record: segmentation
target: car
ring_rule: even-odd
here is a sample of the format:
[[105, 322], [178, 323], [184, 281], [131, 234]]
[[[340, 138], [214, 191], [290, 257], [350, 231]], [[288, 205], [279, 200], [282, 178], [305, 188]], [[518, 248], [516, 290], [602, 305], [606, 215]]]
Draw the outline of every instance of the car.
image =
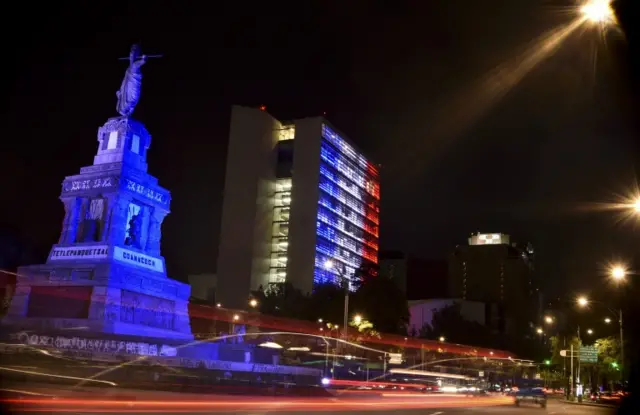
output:
[[622, 393], [612, 392], [597, 392], [590, 395], [591, 401], [598, 403], [603, 403], [610, 404], [619, 405], [622, 399], [623, 395]]
[[547, 404], [547, 396], [541, 388], [533, 388], [529, 389], [524, 389], [517, 391], [514, 395], [514, 402], [517, 407], [524, 403], [529, 403], [537, 405], [540, 405], [541, 408], [546, 408]]

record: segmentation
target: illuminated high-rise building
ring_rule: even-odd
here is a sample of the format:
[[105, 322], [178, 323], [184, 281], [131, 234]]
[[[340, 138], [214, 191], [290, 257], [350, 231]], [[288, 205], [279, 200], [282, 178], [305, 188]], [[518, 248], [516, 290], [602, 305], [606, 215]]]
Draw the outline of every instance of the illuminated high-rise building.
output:
[[[310, 292], [315, 284], [339, 282], [340, 276], [353, 277], [359, 268], [378, 264], [378, 248], [380, 187], [378, 168], [322, 117], [303, 118], [289, 122], [280, 122], [263, 109], [234, 106], [232, 111], [218, 258], [216, 300], [226, 307], [245, 307], [251, 290], [287, 282], [304, 292]], [[326, 267], [327, 261], [332, 261], [333, 267]]]

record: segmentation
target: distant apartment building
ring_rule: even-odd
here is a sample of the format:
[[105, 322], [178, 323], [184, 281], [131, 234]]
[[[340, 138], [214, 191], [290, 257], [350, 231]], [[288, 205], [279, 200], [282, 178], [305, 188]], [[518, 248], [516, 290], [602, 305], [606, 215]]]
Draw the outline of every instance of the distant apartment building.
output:
[[[339, 282], [340, 276], [353, 277], [359, 268], [378, 264], [378, 254], [380, 190], [379, 168], [323, 117], [315, 117], [283, 122], [276, 119], [263, 109], [234, 106], [232, 110], [217, 269], [216, 301], [227, 307], [245, 308], [250, 291], [273, 284], [289, 283], [305, 292], [310, 292], [315, 284]], [[326, 267], [329, 260], [333, 267]]]
[[534, 252], [531, 245], [520, 245], [511, 243], [509, 235], [494, 233], [489, 234], [477, 233], [470, 236], [467, 245], [457, 246], [449, 258], [449, 290], [452, 297], [466, 300], [498, 305], [495, 316], [489, 316], [489, 320], [497, 323], [497, 329], [501, 332], [512, 332], [517, 327], [538, 319], [539, 309], [538, 294], [533, 286]]
[[390, 277], [406, 295], [408, 300], [420, 300], [430, 298], [445, 298], [449, 297], [447, 282], [447, 275], [448, 265], [446, 260], [427, 260], [399, 251], [382, 251], [380, 254], [379, 274]]
[[455, 305], [459, 305], [462, 318], [470, 322], [475, 322], [484, 325], [490, 325], [490, 317], [493, 313], [492, 308], [496, 306], [482, 302], [468, 301], [457, 299], [430, 298], [425, 300], [409, 301], [410, 320], [408, 329], [410, 334], [419, 335], [420, 331], [427, 326], [431, 326], [434, 318], [434, 314], [447, 307]]

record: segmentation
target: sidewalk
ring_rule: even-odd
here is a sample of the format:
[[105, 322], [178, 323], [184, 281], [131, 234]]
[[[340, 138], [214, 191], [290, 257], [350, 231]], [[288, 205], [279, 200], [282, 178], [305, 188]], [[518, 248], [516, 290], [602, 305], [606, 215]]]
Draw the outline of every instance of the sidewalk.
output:
[[568, 400], [563, 398], [558, 400], [560, 401], [560, 402], [568, 404], [577, 405], [590, 406], [606, 408], [617, 408], [617, 406], [608, 404], [596, 403], [587, 400], [583, 400], [583, 402], [574, 401], [572, 400]]

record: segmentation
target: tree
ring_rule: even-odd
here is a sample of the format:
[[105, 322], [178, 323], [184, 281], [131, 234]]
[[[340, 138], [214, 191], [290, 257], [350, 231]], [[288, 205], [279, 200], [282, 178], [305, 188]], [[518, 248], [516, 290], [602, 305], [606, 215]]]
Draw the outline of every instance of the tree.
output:
[[[326, 322], [342, 325], [344, 318], [344, 304], [345, 292], [343, 287], [330, 283], [316, 285], [311, 293], [307, 295], [294, 287], [289, 283], [284, 283], [262, 288], [252, 293], [252, 297], [258, 301], [258, 310], [265, 314], [312, 321], [322, 318]], [[358, 313], [372, 324], [376, 332], [388, 333], [405, 334], [409, 319], [408, 303], [405, 295], [390, 278], [377, 275], [370, 269], [360, 271], [361, 278], [357, 277], [356, 291], [349, 294], [349, 320]]]
[[343, 322], [343, 309], [344, 293], [343, 289], [333, 284], [321, 284], [314, 287], [314, 291], [309, 294], [305, 294], [290, 283], [273, 284], [253, 292], [251, 297], [258, 301], [258, 309], [261, 313], [295, 319], [314, 321], [320, 318], [327, 322]]
[[596, 376], [603, 384], [607, 384], [610, 381], [619, 380], [621, 375], [620, 370], [620, 343], [618, 338], [614, 337], [598, 338], [595, 343], [598, 353], [598, 364], [596, 368]]
[[438, 339], [443, 336], [448, 342], [472, 345], [483, 347], [498, 347], [498, 339], [492, 334], [488, 328], [478, 322], [466, 320], [461, 312], [461, 305], [457, 303], [453, 304], [434, 311], [432, 321], [430, 325], [426, 325], [420, 331], [420, 337], [432, 339]]
[[260, 289], [252, 293], [252, 297], [258, 301], [258, 310], [262, 313], [277, 316], [292, 318], [297, 318], [308, 319], [308, 311], [307, 304], [308, 296], [304, 295], [301, 290], [297, 289], [290, 283], [273, 284], [264, 289]]
[[408, 308], [408, 303], [405, 295], [395, 283], [393, 280], [386, 276], [368, 274], [367, 277], [362, 279], [355, 293], [352, 294], [350, 310], [350, 315], [360, 314], [372, 323], [375, 330], [384, 333], [402, 334], [405, 335], [409, 321], [410, 314]]
[[[565, 358], [560, 355], [560, 350], [564, 350], [571, 351], [571, 345], [573, 345], [574, 354], [577, 356], [579, 352], [580, 348], [582, 344], [580, 339], [575, 336], [569, 338], [557, 336], [550, 337], [550, 341], [551, 363], [554, 365], [558, 365], [563, 364]], [[570, 352], [566, 352], [568, 357]]]

